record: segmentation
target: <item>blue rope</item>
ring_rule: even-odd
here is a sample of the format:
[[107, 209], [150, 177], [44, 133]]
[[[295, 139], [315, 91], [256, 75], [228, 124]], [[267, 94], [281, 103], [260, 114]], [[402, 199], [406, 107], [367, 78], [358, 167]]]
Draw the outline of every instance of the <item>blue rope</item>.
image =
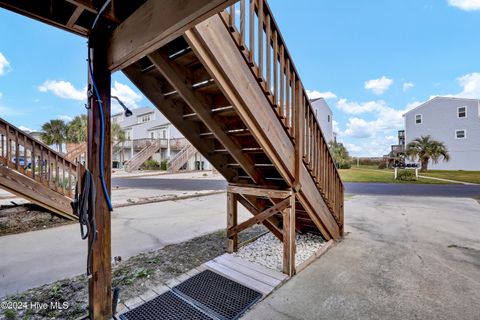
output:
[[100, 140], [100, 175], [102, 186], [103, 191], [109, 210], [113, 212], [113, 207], [108, 193], [104, 175], [104, 138], [105, 130], [103, 105], [101, 99], [94, 77], [92, 68], [91, 63], [90, 52], [90, 48], [88, 51], [88, 59], [89, 71], [92, 83], [99, 107], [101, 121], [100, 122], [101, 139]]

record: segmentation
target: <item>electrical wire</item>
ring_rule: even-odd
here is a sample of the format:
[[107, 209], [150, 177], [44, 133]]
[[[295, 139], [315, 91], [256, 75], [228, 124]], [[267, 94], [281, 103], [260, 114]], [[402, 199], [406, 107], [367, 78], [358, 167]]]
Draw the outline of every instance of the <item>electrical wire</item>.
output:
[[101, 182], [104, 195], [106, 201], [109, 209], [109, 211], [113, 211], [113, 207], [108, 192], [104, 175], [104, 150], [105, 128], [104, 117], [103, 104], [95, 80], [92, 67], [90, 49], [89, 47], [88, 54], [88, 61], [89, 71], [94, 93], [96, 97], [98, 103], [100, 114], [100, 131], [101, 135], [100, 142], [100, 174]]

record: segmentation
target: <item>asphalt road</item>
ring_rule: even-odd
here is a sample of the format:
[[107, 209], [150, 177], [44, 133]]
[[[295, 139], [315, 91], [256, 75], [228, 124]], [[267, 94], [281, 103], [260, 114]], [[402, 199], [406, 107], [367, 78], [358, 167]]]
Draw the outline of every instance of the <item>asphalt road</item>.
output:
[[[450, 197], [480, 197], [480, 185], [442, 184], [395, 184], [373, 183], [345, 183], [346, 193], [354, 194], [375, 195], [431, 196]], [[221, 180], [197, 179], [186, 179], [138, 178], [112, 178], [112, 186], [132, 188], [147, 189], [174, 190], [225, 190], [227, 185], [227, 181]]]

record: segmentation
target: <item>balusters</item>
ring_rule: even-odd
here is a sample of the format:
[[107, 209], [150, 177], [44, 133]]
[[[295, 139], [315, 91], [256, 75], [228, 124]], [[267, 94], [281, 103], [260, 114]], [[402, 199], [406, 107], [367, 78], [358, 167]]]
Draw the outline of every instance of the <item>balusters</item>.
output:
[[15, 168], [18, 172], [19, 168], [20, 161], [19, 157], [20, 155], [19, 148], [19, 143], [18, 139], [19, 139], [18, 135], [18, 131], [15, 131]]
[[268, 14], [266, 17], [266, 71], [267, 75], [265, 84], [264, 88], [268, 95], [271, 93], [271, 87], [270, 89], [271, 83], [271, 32], [270, 17]]
[[254, 30], [254, 26], [255, 6], [255, 2], [254, 0], [250, 0], [249, 24], [249, 58], [251, 65], [254, 65], [255, 61], [253, 60], [255, 59], [254, 52], [255, 45], [254, 44], [255, 37]]
[[[245, 12], [245, 0], [241, 0], [240, 3], [240, 45], [242, 49], [245, 48], [245, 21], [246, 17]], [[235, 14], [235, 13], [236, 12], [232, 13]]]

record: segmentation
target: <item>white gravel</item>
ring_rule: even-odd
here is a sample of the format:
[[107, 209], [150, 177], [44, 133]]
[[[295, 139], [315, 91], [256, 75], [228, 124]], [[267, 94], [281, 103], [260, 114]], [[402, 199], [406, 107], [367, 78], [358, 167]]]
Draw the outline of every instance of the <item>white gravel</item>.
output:
[[[282, 271], [283, 257], [283, 245], [272, 233], [268, 233], [255, 241], [239, 249], [235, 255], [246, 260], [258, 263], [273, 270]], [[305, 261], [326, 243], [321, 236], [308, 233], [306, 234], [297, 234], [296, 237], [297, 246], [296, 259], [296, 265], [298, 265]]]

